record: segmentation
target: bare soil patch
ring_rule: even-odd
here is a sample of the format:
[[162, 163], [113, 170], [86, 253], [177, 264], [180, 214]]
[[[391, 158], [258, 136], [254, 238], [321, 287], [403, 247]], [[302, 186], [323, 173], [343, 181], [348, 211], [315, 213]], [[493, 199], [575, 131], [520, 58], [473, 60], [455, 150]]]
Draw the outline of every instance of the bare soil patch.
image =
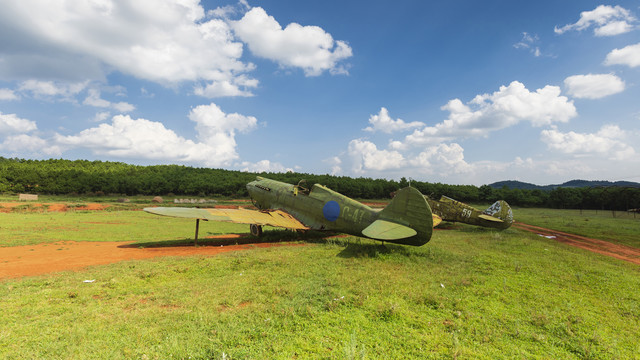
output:
[[640, 249], [596, 239], [581, 236], [540, 227], [517, 222], [512, 225], [519, 229], [539, 234], [539, 235], [565, 243], [574, 246], [594, 252], [630, 262], [640, 265]]
[[50, 204], [47, 210], [51, 212], [66, 212], [68, 208], [67, 208], [66, 204], [58, 203], [53, 203], [55, 204]]
[[[162, 246], [141, 248], [133, 242], [86, 242], [60, 241], [54, 243], [0, 248], [0, 279], [37, 275], [68, 270], [75, 270], [89, 266], [113, 263], [125, 260], [142, 259], [167, 256], [191, 256], [195, 255], [208, 256], [216, 255], [224, 252], [281, 246], [296, 246], [305, 244], [277, 243], [247, 243], [239, 245], [214, 245], [210, 244], [195, 246], [191, 245], [166, 247]], [[236, 241], [240, 236], [236, 234], [214, 236], [222, 240]]]
[[389, 204], [386, 202], [369, 202], [363, 201], [362, 204], [366, 205], [373, 208], [382, 208]]
[[9, 212], [14, 211], [16, 207], [26, 205], [30, 205], [29, 210], [32, 211], [42, 211], [46, 206], [46, 210], [50, 212], [64, 212], [70, 209], [79, 210], [89, 210], [96, 211], [103, 210], [109, 207], [109, 205], [96, 203], [90, 203], [86, 205], [69, 208], [67, 204], [63, 203], [38, 203], [16, 202], [7, 202], [3, 203], [0, 203], [0, 212]]

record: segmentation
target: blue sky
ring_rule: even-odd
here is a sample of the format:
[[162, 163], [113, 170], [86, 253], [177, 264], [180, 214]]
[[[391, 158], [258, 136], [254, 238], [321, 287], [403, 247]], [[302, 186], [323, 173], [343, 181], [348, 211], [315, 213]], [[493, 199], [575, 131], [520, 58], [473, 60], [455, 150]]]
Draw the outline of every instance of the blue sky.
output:
[[253, 171], [288, 171], [395, 179], [403, 177], [432, 182], [481, 185], [507, 179], [543, 184], [559, 183], [573, 179], [640, 181], [640, 3], [636, 1], [605, 2], [579, 1], [504, 1], [488, 2], [466, 1], [361, 1], [283, 1], [111, 0], [0, 1], [0, 156], [36, 159], [58, 158], [120, 161], [136, 164], [174, 164]]

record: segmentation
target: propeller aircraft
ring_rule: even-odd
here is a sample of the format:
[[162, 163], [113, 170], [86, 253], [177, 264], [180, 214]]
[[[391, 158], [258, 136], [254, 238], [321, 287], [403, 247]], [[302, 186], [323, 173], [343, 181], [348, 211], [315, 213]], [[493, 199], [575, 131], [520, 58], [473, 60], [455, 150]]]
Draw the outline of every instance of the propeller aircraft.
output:
[[439, 200], [434, 200], [425, 195], [425, 198], [429, 204], [434, 214], [438, 216], [445, 221], [456, 222], [460, 222], [473, 225], [503, 230], [509, 228], [513, 222], [513, 214], [511, 209], [507, 202], [503, 200], [497, 201], [484, 211], [475, 208], [471, 206], [443, 195]]
[[433, 227], [442, 220], [437, 216], [433, 215], [426, 197], [415, 188], [409, 187], [401, 189], [386, 207], [379, 211], [319, 184], [315, 184], [308, 190], [303, 179], [297, 186], [261, 177], [257, 179], [247, 184], [247, 189], [252, 200], [258, 210], [242, 209], [216, 209], [168, 207], [146, 207], [144, 211], [158, 215], [196, 219], [196, 242], [199, 220], [206, 220], [249, 224], [251, 235], [259, 236], [262, 232], [262, 226], [270, 226], [298, 230], [324, 230], [344, 233], [391, 243], [416, 246], [424, 245], [431, 239]]

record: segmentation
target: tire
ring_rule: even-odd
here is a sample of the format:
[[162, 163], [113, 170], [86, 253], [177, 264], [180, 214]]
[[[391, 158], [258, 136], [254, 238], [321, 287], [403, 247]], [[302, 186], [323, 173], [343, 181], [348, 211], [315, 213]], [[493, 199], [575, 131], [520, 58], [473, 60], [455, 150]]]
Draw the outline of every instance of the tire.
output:
[[262, 226], [255, 224], [251, 224], [250, 227], [250, 232], [252, 236], [259, 237], [262, 235]]

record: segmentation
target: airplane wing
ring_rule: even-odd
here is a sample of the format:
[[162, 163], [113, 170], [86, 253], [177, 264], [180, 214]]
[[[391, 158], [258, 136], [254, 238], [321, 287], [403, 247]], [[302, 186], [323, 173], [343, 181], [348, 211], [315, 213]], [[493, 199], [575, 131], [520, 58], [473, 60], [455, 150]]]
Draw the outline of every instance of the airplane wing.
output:
[[207, 209], [195, 208], [165, 207], [152, 207], [142, 209], [153, 214], [165, 216], [190, 218], [226, 222], [246, 224], [252, 224], [302, 230], [309, 228], [289, 214], [281, 210], [277, 210], [265, 212], [240, 208], [238, 209], [219, 209], [211, 208]]
[[482, 219], [494, 222], [503, 223], [504, 221], [498, 218], [485, 214], [480, 214], [478, 217]]

